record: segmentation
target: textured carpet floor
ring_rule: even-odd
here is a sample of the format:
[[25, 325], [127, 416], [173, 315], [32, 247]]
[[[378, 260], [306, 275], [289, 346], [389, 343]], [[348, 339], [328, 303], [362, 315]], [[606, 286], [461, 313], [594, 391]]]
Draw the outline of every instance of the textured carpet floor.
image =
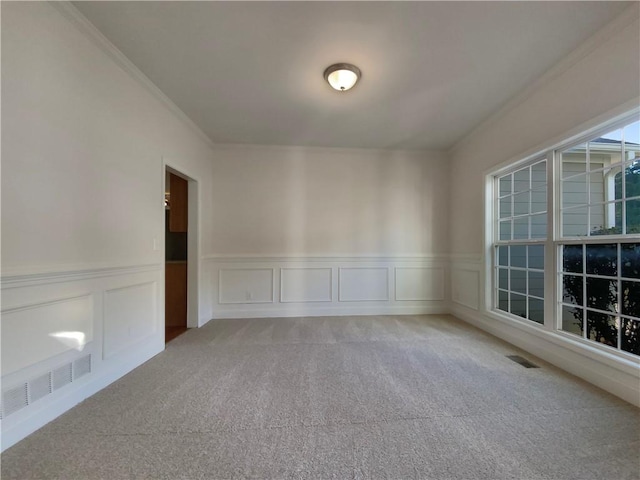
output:
[[[407, 479], [640, 479], [640, 412], [632, 406], [451, 317], [435, 316], [402, 316], [229, 320], [215, 320], [198, 330], [191, 330], [169, 344], [167, 350], [2, 454], [2, 478], [113, 479], [138, 478], [260, 478], [357, 479], [380, 478]], [[539, 364], [541, 368], [527, 369], [505, 357], [517, 353]]]

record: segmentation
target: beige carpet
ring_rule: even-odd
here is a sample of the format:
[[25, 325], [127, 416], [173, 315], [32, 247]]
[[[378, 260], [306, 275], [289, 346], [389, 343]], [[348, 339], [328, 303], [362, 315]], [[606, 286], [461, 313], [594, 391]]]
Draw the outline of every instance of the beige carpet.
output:
[[[640, 479], [640, 412], [629, 404], [560, 371], [447, 315], [278, 319], [216, 320], [197, 330], [191, 330], [169, 344], [166, 351], [2, 454], [2, 479], [16, 478], [107, 479], [143, 478], [370, 479]], [[518, 353], [542, 367], [529, 370], [505, 357]]]

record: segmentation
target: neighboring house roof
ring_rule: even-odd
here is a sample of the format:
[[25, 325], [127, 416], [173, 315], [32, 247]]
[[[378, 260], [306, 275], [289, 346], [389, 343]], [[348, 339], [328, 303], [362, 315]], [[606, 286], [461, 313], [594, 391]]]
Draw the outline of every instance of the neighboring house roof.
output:
[[[590, 141], [593, 143], [615, 144], [621, 144], [621, 140], [608, 139], [606, 138], [600, 137]], [[625, 142], [625, 144], [630, 145], [638, 145], [637, 143], [629, 142]]]

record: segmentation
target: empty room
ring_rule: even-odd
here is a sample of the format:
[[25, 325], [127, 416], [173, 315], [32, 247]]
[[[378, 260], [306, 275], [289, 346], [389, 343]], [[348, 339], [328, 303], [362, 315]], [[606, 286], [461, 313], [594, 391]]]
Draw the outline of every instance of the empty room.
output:
[[35, 2], [1, 1], [1, 475], [3, 479], [524, 479], [640, 479], [640, 2], [592, 1], [544, 2], [149, 1]]

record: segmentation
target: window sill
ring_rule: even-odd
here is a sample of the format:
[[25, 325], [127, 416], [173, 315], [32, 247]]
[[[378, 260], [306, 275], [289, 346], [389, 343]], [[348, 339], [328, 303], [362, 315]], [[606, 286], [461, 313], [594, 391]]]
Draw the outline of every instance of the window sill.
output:
[[572, 335], [561, 331], [547, 331], [543, 325], [539, 325], [529, 321], [520, 320], [516, 318], [493, 311], [484, 311], [484, 316], [492, 320], [496, 320], [502, 323], [538, 337], [556, 345], [565, 348], [592, 360], [595, 360], [603, 364], [627, 374], [635, 376], [640, 378], [640, 359], [624, 352], [612, 351], [603, 346], [576, 338]]

